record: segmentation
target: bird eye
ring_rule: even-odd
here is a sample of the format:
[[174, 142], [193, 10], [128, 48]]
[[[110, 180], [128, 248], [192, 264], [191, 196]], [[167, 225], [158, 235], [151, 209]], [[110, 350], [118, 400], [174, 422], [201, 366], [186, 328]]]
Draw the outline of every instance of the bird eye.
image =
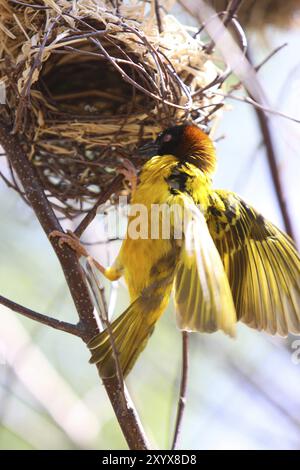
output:
[[172, 139], [172, 135], [170, 134], [165, 134], [163, 137], [162, 141], [165, 142], [170, 142]]

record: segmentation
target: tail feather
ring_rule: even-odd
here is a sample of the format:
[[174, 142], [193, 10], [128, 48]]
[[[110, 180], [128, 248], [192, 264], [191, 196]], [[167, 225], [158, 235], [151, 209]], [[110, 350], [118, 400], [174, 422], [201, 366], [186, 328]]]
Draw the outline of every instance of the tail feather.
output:
[[[158, 317], [158, 309], [155, 315], [145, 315], [145, 308], [140, 299], [138, 299], [130, 305], [125, 312], [112, 323], [111, 328], [114, 345], [114, 349], [118, 356], [118, 358], [124, 377], [130, 372], [138, 356], [144, 349], [154, 329], [154, 325]], [[107, 378], [116, 375], [116, 363], [113, 351], [112, 340], [107, 329], [102, 332], [94, 338], [87, 344], [92, 354], [89, 362], [99, 364], [101, 376]], [[152, 319], [149, 323], [149, 318]]]

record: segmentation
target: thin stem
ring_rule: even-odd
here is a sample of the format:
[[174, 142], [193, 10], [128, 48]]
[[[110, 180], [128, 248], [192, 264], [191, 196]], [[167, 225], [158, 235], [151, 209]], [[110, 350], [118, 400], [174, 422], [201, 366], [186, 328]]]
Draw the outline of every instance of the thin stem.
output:
[[[257, 72], [267, 63], [279, 52], [285, 47], [289, 44], [287, 43], [283, 43], [270, 52], [261, 62], [254, 67], [254, 70]], [[231, 87], [230, 86], [230, 91], [237, 90], [239, 89], [242, 84], [242, 81], [239, 81]]]
[[286, 43], [284, 43], [277, 47], [268, 54], [259, 64], [254, 67], [256, 71], [257, 72], [275, 55], [289, 44], [285, 42]]
[[188, 372], [189, 360], [188, 353], [188, 332], [184, 331], [182, 333], [182, 371], [180, 389], [180, 394], [179, 396], [177, 412], [175, 428], [172, 446], [172, 450], [178, 449], [178, 446], [180, 435], [183, 417], [186, 404], [186, 398], [188, 378]]
[[[284, 223], [286, 231], [291, 238], [295, 241], [295, 236], [292, 223], [287, 204], [286, 197], [282, 183], [280, 178], [280, 174], [274, 145], [272, 136], [272, 132], [270, 123], [268, 118], [263, 108], [256, 107], [255, 110], [263, 138], [264, 146], [265, 146], [267, 159], [271, 175], [277, 198], [280, 209]], [[252, 63], [249, 51], [248, 52], [248, 59], [250, 63]], [[248, 90], [251, 100], [252, 98]]]
[[48, 10], [52, 8], [50, 7], [38, 5], [30, 4], [16, 0], [11, 0], [11, 2], [17, 4], [17, 5], [21, 5], [27, 7], [39, 10]]
[[[240, 6], [243, 1], [244, 0], [231, 0], [228, 2], [228, 6], [223, 19], [223, 23], [224, 27], [227, 27], [232, 20]], [[207, 45], [206, 50], [207, 54], [211, 54], [213, 50], [215, 45], [215, 41], [211, 40], [210, 44]]]
[[0, 295], [0, 303], [11, 310], [24, 316], [30, 319], [46, 325], [58, 330], [60, 330], [79, 337], [82, 338], [82, 331], [80, 323], [76, 325], [53, 318], [46, 315], [41, 314], [19, 304], [4, 297]]
[[74, 232], [76, 236], [80, 238], [80, 237], [96, 216], [98, 208], [107, 201], [109, 197], [113, 191], [118, 189], [120, 186], [124, 177], [120, 174], [114, 179], [107, 190], [100, 194], [100, 195], [94, 206], [92, 208], [85, 216], [81, 221], [77, 227]]
[[23, 88], [21, 92], [20, 98], [16, 113], [16, 117], [13, 131], [15, 134], [18, 130], [20, 125], [21, 119], [24, 119], [24, 116], [27, 117], [24, 109], [27, 103], [29, 98], [29, 94], [32, 82], [33, 77], [35, 70], [39, 69], [41, 65], [42, 57], [45, 46], [50, 35], [56, 23], [57, 19], [54, 19], [50, 24], [44, 37], [39, 50], [30, 69], [26, 83]]
[[160, 12], [160, 5], [159, 0], [154, 0], [155, 13], [156, 17], [157, 24], [159, 33], [162, 33], [163, 29], [162, 26], [162, 22]]
[[255, 100], [250, 96], [240, 96], [234, 95], [230, 93], [223, 93], [218, 91], [214, 91], [210, 90], [210, 94], [211, 93], [215, 95], [224, 97], [228, 99], [231, 99], [246, 103], [247, 104], [251, 104], [254, 108], [259, 109], [265, 112], [266, 113], [272, 114], [289, 120], [296, 123], [300, 123], [300, 120], [281, 112], [264, 105]]
[[268, 119], [263, 110], [256, 108], [255, 110], [263, 137], [263, 140], [266, 151], [267, 158], [273, 183], [275, 190], [278, 202], [284, 223], [286, 231], [291, 238], [295, 241], [295, 236], [289, 212], [288, 210], [287, 201], [279, 174], [279, 169], [275, 152], [270, 125]]

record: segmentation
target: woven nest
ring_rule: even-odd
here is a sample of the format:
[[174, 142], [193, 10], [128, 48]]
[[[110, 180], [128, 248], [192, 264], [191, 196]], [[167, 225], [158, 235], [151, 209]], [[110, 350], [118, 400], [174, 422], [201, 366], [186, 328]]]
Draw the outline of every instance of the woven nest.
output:
[[[219, 70], [204, 50], [203, 44], [172, 16], [164, 13], [169, 3], [165, 1], [158, 17], [154, 2], [127, 1], [114, 8], [111, 1], [91, 0], [66, 1], [38, 0], [24, 2], [0, 0], [0, 79], [6, 88], [6, 108], [14, 125], [14, 131], [20, 134], [25, 151], [36, 167], [51, 202], [69, 218], [89, 209], [98, 199], [100, 194], [117, 194], [122, 188], [120, 183], [114, 185], [117, 169], [125, 158], [131, 158], [137, 146], [152, 138], [165, 127], [188, 119], [198, 123], [207, 124], [222, 105], [221, 98], [208, 97], [205, 90], [214, 84]], [[143, 162], [134, 158], [134, 164], [138, 167]]]
[[[280, 28], [287, 28], [300, 25], [300, 0], [243, 0], [238, 10], [238, 17], [242, 25], [259, 32], [266, 27], [271, 25]], [[208, 3], [218, 12], [226, 10], [228, 4], [228, 0], [204, 0]]]

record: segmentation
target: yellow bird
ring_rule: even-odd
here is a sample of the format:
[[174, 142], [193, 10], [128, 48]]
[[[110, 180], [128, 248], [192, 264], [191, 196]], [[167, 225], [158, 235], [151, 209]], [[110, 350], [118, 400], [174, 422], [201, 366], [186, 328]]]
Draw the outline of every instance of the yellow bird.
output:
[[[234, 337], [236, 324], [240, 320], [256, 330], [264, 330], [271, 334], [300, 333], [300, 258], [291, 239], [233, 192], [213, 189], [211, 178], [216, 166], [215, 150], [211, 139], [195, 125], [180, 125], [165, 130], [145, 149], [153, 156], [142, 168], [138, 185], [132, 196], [132, 204], [146, 206], [148, 221], [148, 237], [138, 238], [131, 236], [130, 227], [137, 222], [137, 214], [129, 216], [127, 236], [124, 240], [117, 258], [112, 266], [101, 270], [108, 279], [115, 280], [124, 275], [132, 303], [111, 325], [116, 349], [124, 377], [128, 374], [147, 342], [157, 321], [166, 308], [173, 289], [178, 327], [183, 330], [213, 333], [219, 329]], [[90, 341], [89, 347], [92, 352], [91, 363], [99, 363], [102, 375], [106, 377], [116, 374], [115, 360], [108, 331], [104, 330]], [[183, 208], [185, 220], [183, 238], [175, 237], [175, 212], [170, 211], [171, 236], [164, 238], [162, 234], [163, 214], [159, 213], [159, 238], [151, 237], [150, 230], [153, 205], [162, 205], [168, 208]]]

